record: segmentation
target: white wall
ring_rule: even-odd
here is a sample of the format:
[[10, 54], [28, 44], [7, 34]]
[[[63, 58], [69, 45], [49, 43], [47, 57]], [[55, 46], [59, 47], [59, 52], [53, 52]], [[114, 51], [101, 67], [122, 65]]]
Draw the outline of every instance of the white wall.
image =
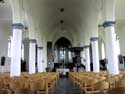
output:
[[27, 38], [23, 40], [24, 48], [24, 59], [26, 62], [26, 69], [28, 72], [29, 68], [29, 39]]
[[121, 25], [117, 27], [116, 30], [117, 33], [119, 37], [120, 47], [120, 49], [121, 55], [125, 56], [125, 22], [123, 22], [118, 25]]
[[99, 39], [98, 43], [99, 47], [99, 59], [102, 59], [102, 43], [104, 43], [104, 49], [106, 54], [105, 45], [105, 32], [103, 27], [99, 27]]
[[4, 22], [2, 23], [0, 23], [0, 58], [2, 56], [6, 56], [7, 58], [8, 46], [8, 39], [11, 34], [12, 28], [11, 30], [12, 24], [13, 23]]

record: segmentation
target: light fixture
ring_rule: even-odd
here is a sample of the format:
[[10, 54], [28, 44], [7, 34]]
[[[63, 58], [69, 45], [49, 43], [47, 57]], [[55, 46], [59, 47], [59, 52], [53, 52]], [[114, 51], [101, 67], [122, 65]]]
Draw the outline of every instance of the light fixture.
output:
[[62, 20], [60, 20], [60, 23], [63, 24], [65, 22]]
[[64, 12], [64, 8], [60, 8], [60, 12]]

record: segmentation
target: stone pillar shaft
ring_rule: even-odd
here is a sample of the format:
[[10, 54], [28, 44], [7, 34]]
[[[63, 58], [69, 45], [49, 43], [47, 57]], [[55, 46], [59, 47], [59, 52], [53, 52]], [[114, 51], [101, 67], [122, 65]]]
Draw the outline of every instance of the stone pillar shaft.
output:
[[34, 39], [30, 39], [29, 50], [29, 74], [32, 74], [36, 72], [36, 65], [35, 67], [36, 59], [36, 40]]
[[84, 46], [85, 55], [86, 61], [85, 65], [86, 67], [86, 72], [89, 72], [90, 70], [90, 55], [89, 46]]
[[115, 22], [113, 21], [106, 21], [106, 23], [105, 21], [103, 25], [105, 29], [106, 44], [106, 54], [108, 61], [108, 70], [110, 74], [114, 74], [115, 75], [119, 74], [118, 62], [118, 58], [116, 46], [116, 40], [115, 27], [114, 26]]
[[99, 56], [98, 43], [98, 37], [93, 37], [89, 40], [91, 40], [92, 48], [92, 56], [93, 68], [93, 72], [98, 72], [96, 73], [100, 72], [100, 67], [99, 60]]
[[43, 47], [38, 47], [38, 60], [37, 58], [38, 62], [37, 60], [38, 65], [37, 63], [38, 71], [39, 72], [43, 72], [43, 64], [42, 60], [43, 54], [42, 49], [43, 51]]
[[13, 25], [13, 33], [12, 42], [11, 47], [12, 45], [11, 50], [11, 59], [10, 72], [10, 76], [20, 76], [21, 70], [21, 51], [22, 37], [22, 33], [23, 25], [20, 23], [16, 23], [14, 24]]

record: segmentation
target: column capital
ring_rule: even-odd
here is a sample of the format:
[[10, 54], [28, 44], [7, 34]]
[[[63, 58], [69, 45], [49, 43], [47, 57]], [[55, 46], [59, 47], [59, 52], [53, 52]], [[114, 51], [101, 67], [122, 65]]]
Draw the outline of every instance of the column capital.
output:
[[100, 38], [96, 37], [92, 37], [91, 36], [90, 41], [96, 41]]
[[42, 50], [43, 48], [44, 47], [41, 46], [37, 47], [39, 50]]
[[105, 21], [102, 26], [105, 28], [107, 27], [114, 26], [116, 22], [117, 21]]
[[29, 42], [32, 43], [36, 43], [38, 41], [35, 39], [29, 39]]
[[85, 49], [91, 47], [88, 45], [86, 45], [82, 48]]
[[14, 29], [24, 29], [24, 25], [21, 23], [14, 23], [12, 24], [13, 28]]

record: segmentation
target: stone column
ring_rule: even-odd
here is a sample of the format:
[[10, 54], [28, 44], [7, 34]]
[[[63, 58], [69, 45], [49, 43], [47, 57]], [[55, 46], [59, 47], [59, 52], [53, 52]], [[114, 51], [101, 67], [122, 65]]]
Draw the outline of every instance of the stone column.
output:
[[30, 39], [29, 42], [30, 42], [29, 47], [29, 74], [32, 74], [36, 72], [36, 65], [35, 67], [36, 59], [36, 40], [34, 39]]
[[106, 41], [105, 39], [106, 43], [106, 54], [108, 62], [108, 70], [110, 74], [114, 74], [115, 75], [119, 74], [118, 61], [118, 57], [116, 47], [116, 42], [115, 29], [114, 24], [115, 26], [115, 21], [105, 21], [103, 25], [103, 26], [105, 29], [105, 37]]
[[38, 65], [37, 63], [38, 71], [39, 72], [43, 72], [43, 61], [42, 63], [43, 54], [42, 49], [43, 51], [43, 47], [38, 47], [38, 60], [37, 58], [38, 62], [37, 60]]
[[12, 42], [11, 47], [12, 45], [11, 50], [11, 59], [10, 72], [10, 76], [20, 76], [21, 70], [21, 51], [22, 37], [22, 29], [25, 27], [20, 23], [14, 23], [13, 26], [13, 33]]
[[85, 56], [86, 60], [85, 64], [86, 68], [86, 72], [89, 72], [90, 70], [90, 51], [89, 47], [91, 46], [87, 45], [85, 47], [84, 45]]
[[115, 5], [116, 0], [104, 0], [103, 5], [103, 13], [102, 11], [103, 15], [102, 13], [103, 17], [103, 21], [104, 21], [103, 25], [105, 33], [106, 51], [106, 57], [108, 61], [108, 72], [111, 74], [115, 75], [119, 74], [118, 62], [118, 58], [116, 46], [116, 41], [115, 26], [115, 7], [116, 3]]
[[90, 39], [92, 46], [92, 56], [93, 68], [93, 72], [98, 72], [96, 73], [100, 72], [100, 67], [99, 60], [99, 56], [98, 43], [98, 37], [93, 37]]
[[84, 54], [85, 56], [85, 51], [83, 49], [80, 54], [81, 60], [81, 62], [84, 66], [84, 56], [85, 58]]

